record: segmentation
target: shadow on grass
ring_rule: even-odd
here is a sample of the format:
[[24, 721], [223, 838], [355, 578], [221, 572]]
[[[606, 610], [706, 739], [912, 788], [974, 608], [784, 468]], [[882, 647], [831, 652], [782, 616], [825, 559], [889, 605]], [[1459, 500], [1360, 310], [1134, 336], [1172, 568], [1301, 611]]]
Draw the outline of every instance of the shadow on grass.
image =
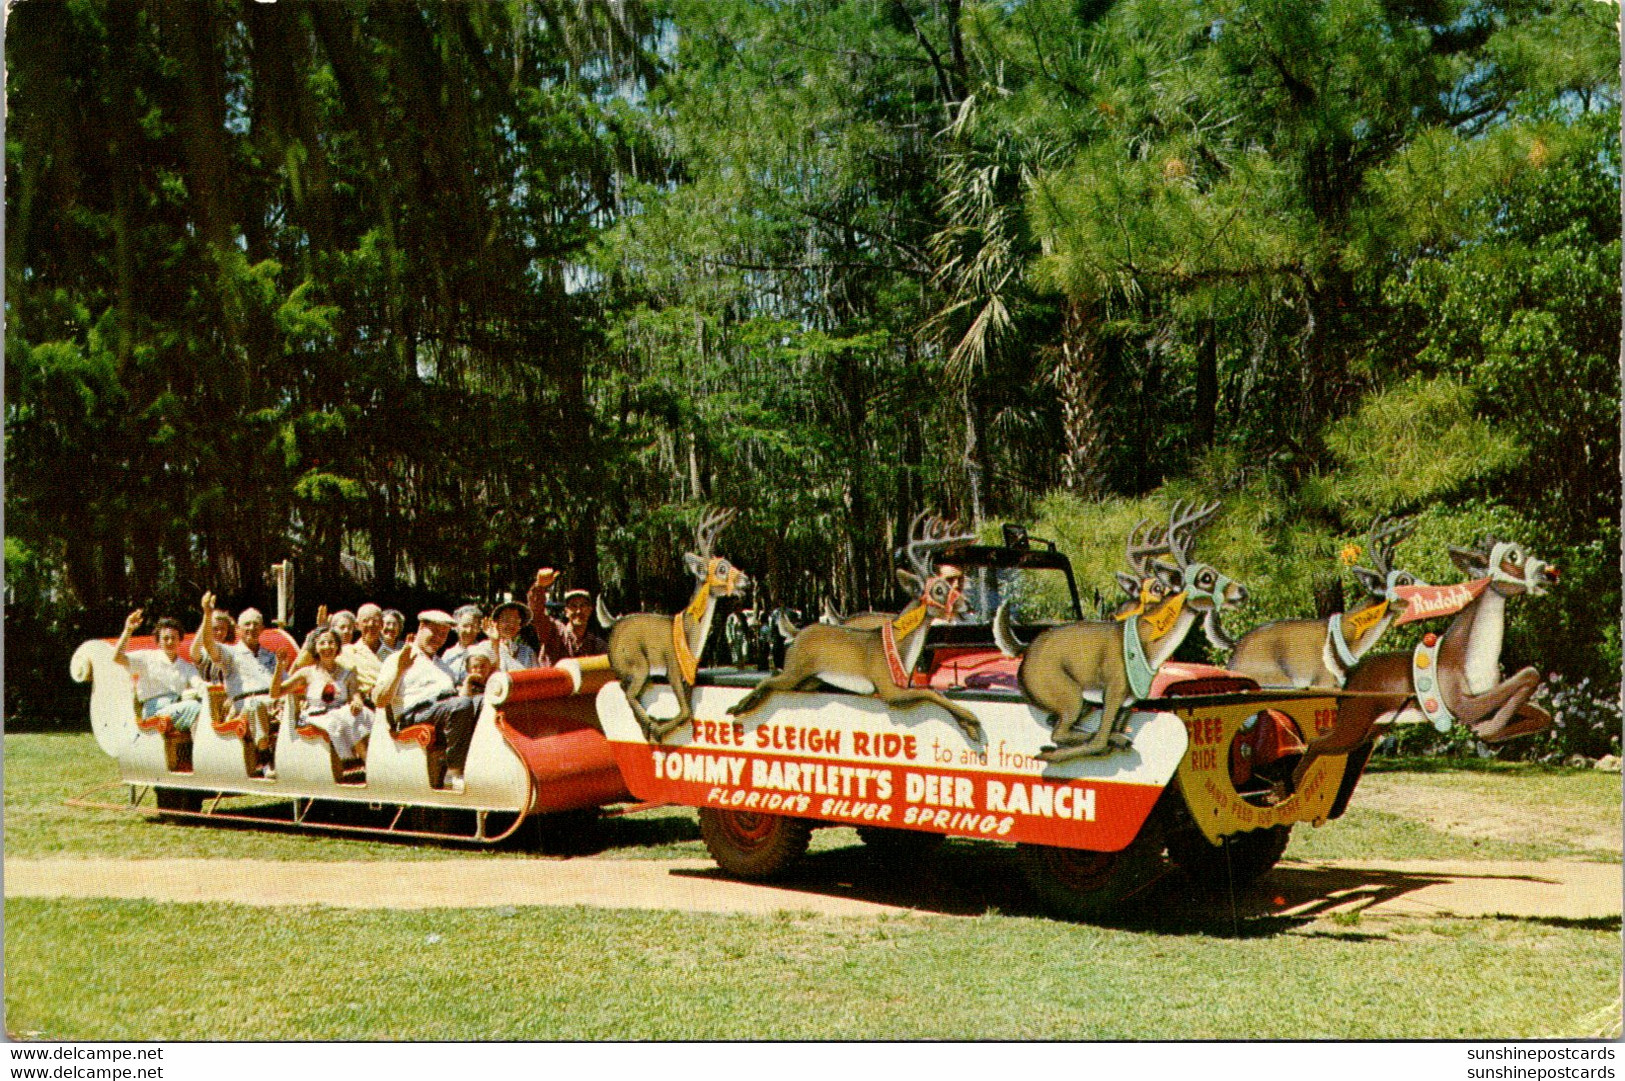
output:
[[603, 852], [615, 849], [656, 847], [701, 840], [701, 833], [697, 818], [691, 813], [685, 814], [607, 816], [595, 826], [596, 844], [592, 852]]
[[1409, 773], [1428, 774], [1451, 773], [1487, 773], [1533, 775], [1566, 775], [1594, 772], [1590, 767], [1573, 767], [1555, 763], [1514, 761], [1505, 761], [1493, 758], [1425, 756], [1387, 756], [1373, 754], [1365, 767], [1367, 773]]
[[[1285, 865], [1277, 867], [1253, 885], [1231, 892], [1199, 890], [1174, 867], [1104, 917], [1088, 920], [1091, 925], [1130, 932], [1236, 938], [1263, 938], [1291, 932], [1317, 920], [1356, 921], [1364, 909], [1449, 880], [1443, 876], [1424, 872]], [[1026, 884], [1012, 847], [967, 841], [950, 841], [931, 855], [912, 861], [886, 861], [861, 845], [807, 856], [786, 878], [759, 887], [786, 893], [835, 896], [941, 915], [972, 916], [988, 914], [1053, 919]], [[1552, 921], [1562, 925], [1592, 929], [1619, 929], [1617, 919]], [[685, 877], [726, 878], [719, 869], [672, 872]], [[1339, 938], [1363, 941], [1386, 937], [1349, 930], [1336, 931]]]
[[1532, 917], [1496, 916], [1495, 919], [1537, 924], [1556, 928], [1612, 932], [1619, 932], [1622, 927], [1622, 921], [1620, 916], [1598, 917]]

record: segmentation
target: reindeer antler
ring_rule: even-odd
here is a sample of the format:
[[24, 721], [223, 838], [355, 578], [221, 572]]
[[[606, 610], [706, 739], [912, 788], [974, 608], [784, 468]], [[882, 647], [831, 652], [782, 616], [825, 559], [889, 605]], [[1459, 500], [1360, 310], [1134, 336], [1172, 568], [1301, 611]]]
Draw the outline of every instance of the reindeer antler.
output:
[[1190, 547], [1196, 533], [1208, 524], [1217, 513], [1222, 504], [1217, 500], [1198, 510], [1187, 510], [1183, 501], [1178, 501], [1172, 509], [1166, 533], [1169, 553], [1173, 555], [1182, 569], [1190, 562]]
[[737, 511], [732, 508], [720, 508], [706, 512], [696, 527], [695, 542], [702, 558], [710, 558], [714, 553], [715, 541], [722, 530], [735, 519]]
[[1137, 577], [1144, 579], [1153, 575], [1148, 560], [1156, 556], [1171, 553], [1167, 532], [1157, 530], [1151, 518], [1140, 519], [1126, 541], [1125, 555], [1128, 565]]
[[1392, 558], [1395, 548], [1416, 529], [1415, 519], [1386, 519], [1378, 517], [1371, 525], [1367, 538], [1371, 561], [1379, 574], [1385, 576], [1392, 571]]
[[922, 579], [931, 577], [932, 571], [929, 560], [929, 553], [955, 543], [974, 539], [974, 533], [959, 532], [962, 528], [957, 521], [950, 522], [929, 511], [923, 511], [912, 520], [910, 528], [910, 539], [906, 548], [906, 557], [914, 570]]

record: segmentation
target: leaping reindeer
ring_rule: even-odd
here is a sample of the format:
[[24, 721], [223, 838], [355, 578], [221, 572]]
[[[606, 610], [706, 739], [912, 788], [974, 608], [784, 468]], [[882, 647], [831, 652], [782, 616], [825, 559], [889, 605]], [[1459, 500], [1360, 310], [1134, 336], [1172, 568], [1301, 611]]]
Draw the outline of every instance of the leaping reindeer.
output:
[[1413, 652], [1368, 656], [1350, 674], [1343, 690], [1368, 694], [1341, 701], [1335, 728], [1310, 743], [1293, 776], [1299, 782], [1313, 760], [1321, 755], [1351, 753], [1366, 739], [1375, 721], [1385, 714], [1415, 711], [1443, 732], [1455, 721], [1463, 724], [1485, 743], [1496, 743], [1543, 730], [1553, 723], [1548, 712], [1529, 700], [1542, 681], [1532, 665], [1501, 681], [1499, 661], [1503, 638], [1506, 600], [1522, 594], [1540, 595], [1560, 578], [1557, 568], [1526, 553], [1520, 545], [1491, 537], [1482, 538], [1475, 549], [1449, 548], [1453, 563], [1474, 580], [1456, 587], [1473, 598], [1460, 609], [1443, 635], [1427, 634]]
[[854, 693], [874, 695], [889, 707], [910, 708], [929, 701], [951, 714], [971, 741], [983, 740], [982, 728], [975, 715], [928, 687], [911, 687], [910, 676], [923, 648], [931, 618], [952, 619], [967, 610], [960, 576], [943, 574], [932, 569], [929, 553], [972, 538], [973, 534], [959, 532], [938, 517], [922, 512], [912, 522], [906, 554], [912, 569], [897, 568], [898, 582], [915, 597], [896, 618], [882, 621], [878, 627], [857, 627], [815, 623], [798, 630], [786, 654], [783, 671], [763, 681], [728, 712], [741, 716], [759, 707], [771, 693], [813, 687], [819, 680]]
[[[1000, 605], [994, 621], [994, 638], [1006, 655], [1023, 657], [1017, 681], [1028, 701], [1049, 714], [1055, 746], [1045, 748], [1038, 757], [1053, 763], [1103, 753], [1131, 742], [1122, 731], [1127, 703], [1149, 695], [1154, 673], [1181, 643], [1201, 612], [1217, 634], [1218, 611], [1246, 600], [1246, 589], [1209, 565], [1191, 560], [1193, 536], [1217, 514], [1218, 502], [1191, 512], [1176, 503], [1163, 537], [1139, 539], [1140, 526], [1129, 540], [1129, 563], [1137, 569], [1149, 568], [1157, 578], [1163, 598], [1144, 610], [1113, 621], [1084, 621], [1046, 630], [1025, 647], [1013, 636], [1007, 604]], [[1093, 734], [1079, 732], [1079, 727], [1092, 710], [1089, 691], [1102, 696], [1101, 723]], [[1177, 566], [1146, 559], [1162, 549], [1175, 558]]]
[[[631, 614], [617, 619], [609, 614], [600, 596], [598, 603], [598, 620], [610, 629], [607, 645], [609, 662], [620, 681], [629, 704], [647, 738], [659, 742], [692, 718], [690, 690], [696, 678], [698, 662], [710, 633], [717, 597], [737, 595], [749, 585], [749, 575], [713, 553], [717, 536], [735, 517], [734, 509], [709, 511], [697, 526], [695, 543], [700, 553], [685, 553], [685, 564], [699, 582], [688, 606], [674, 617], [648, 613]], [[671, 720], [653, 720], [639, 701], [652, 676], [666, 674], [680, 708]]]
[[1350, 568], [1367, 593], [1360, 603], [1351, 611], [1316, 620], [1284, 620], [1263, 625], [1245, 634], [1236, 644], [1228, 668], [1254, 678], [1262, 687], [1341, 688], [1352, 670], [1406, 608], [1408, 602], [1399, 590], [1425, 584], [1408, 571], [1393, 568], [1394, 548], [1414, 530], [1414, 522], [1376, 520], [1368, 532], [1368, 545], [1374, 569], [1357, 566]]

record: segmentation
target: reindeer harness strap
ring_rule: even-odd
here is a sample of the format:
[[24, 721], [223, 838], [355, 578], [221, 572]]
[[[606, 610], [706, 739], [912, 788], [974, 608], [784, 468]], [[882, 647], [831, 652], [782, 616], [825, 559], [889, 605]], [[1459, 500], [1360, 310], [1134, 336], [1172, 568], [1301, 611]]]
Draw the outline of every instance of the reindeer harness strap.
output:
[[683, 679], [690, 687], [695, 683], [698, 670], [698, 662], [689, 645], [684, 624], [684, 612], [679, 612], [673, 619], [672, 629], [673, 639], [673, 652]]
[[928, 614], [928, 608], [923, 605], [906, 610], [895, 619], [882, 625], [881, 636], [883, 651], [893, 683], [899, 687], [908, 687], [911, 681], [909, 673], [905, 669], [896, 643], [915, 631]]
[[1416, 702], [1424, 715], [1440, 733], [1447, 733], [1456, 719], [1444, 702], [1438, 687], [1438, 656], [1443, 640], [1441, 636], [1429, 632], [1419, 642], [1413, 654], [1412, 677]]

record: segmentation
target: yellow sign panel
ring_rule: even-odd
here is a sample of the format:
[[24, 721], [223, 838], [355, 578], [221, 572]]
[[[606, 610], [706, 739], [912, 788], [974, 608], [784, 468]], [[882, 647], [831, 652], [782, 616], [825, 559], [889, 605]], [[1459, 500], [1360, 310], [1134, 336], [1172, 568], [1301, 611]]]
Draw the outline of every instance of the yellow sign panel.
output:
[[1325, 821], [1336, 798], [1347, 765], [1347, 755], [1327, 755], [1316, 759], [1294, 791], [1276, 796], [1274, 802], [1251, 803], [1238, 792], [1231, 778], [1231, 748], [1247, 720], [1271, 708], [1292, 717], [1306, 743], [1332, 728], [1337, 716], [1337, 699], [1330, 697], [1299, 698], [1171, 708], [1186, 725], [1190, 743], [1177, 775], [1193, 818], [1208, 840], [1217, 844], [1222, 837], [1242, 831], [1307, 821], [1319, 825]]

